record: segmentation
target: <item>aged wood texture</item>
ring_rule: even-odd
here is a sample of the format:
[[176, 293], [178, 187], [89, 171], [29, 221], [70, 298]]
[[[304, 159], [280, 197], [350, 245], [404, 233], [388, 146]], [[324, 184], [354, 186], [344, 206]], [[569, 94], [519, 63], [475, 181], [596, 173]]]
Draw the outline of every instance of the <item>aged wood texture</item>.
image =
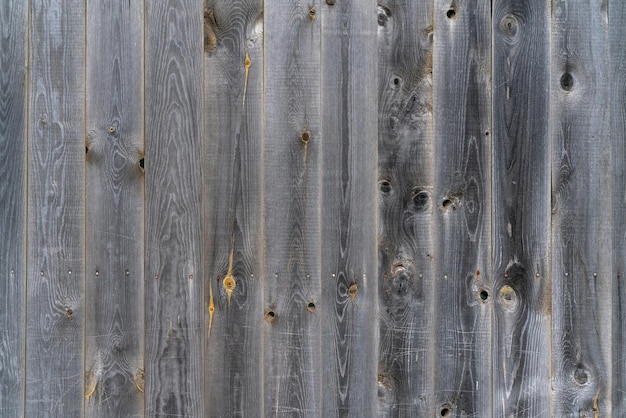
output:
[[492, 363], [491, 332], [492, 306], [493, 302], [491, 256], [491, 135], [486, 135], [491, 129], [491, 4], [483, 1], [451, 2], [447, 0], [436, 0], [434, 4], [434, 20], [433, 79], [434, 93], [435, 181], [432, 201], [435, 207], [433, 227], [435, 274], [435, 294], [430, 302], [435, 304], [435, 323], [432, 333], [435, 340], [434, 380], [435, 406], [440, 416], [465, 416], [486, 417], [491, 415], [492, 406], [491, 373]]
[[258, 312], [265, 317], [264, 329], [264, 416], [320, 416], [322, 406], [322, 369], [321, 316], [318, 310], [310, 311], [308, 303], [320, 301], [321, 280], [330, 281], [333, 277], [321, 277], [320, 204], [321, 155], [322, 136], [320, 122], [320, 1], [282, 0], [264, 3], [264, 180], [263, 184], [264, 232], [264, 312]]
[[608, 63], [608, 35], [607, 2], [588, 3], [567, 1], [552, 2], [551, 80], [552, 196], [552, 272], [553, 282], [552, 305], [552, 375], [554, 390], [554, 416], [611, 416], [611, 305], [613, 274], [611, 270], [612, 250], [611, 212], [601, 209], [605, 206], [611, 207], [611, 143], [609, 133], [609, 86], [604, 77], [611, 72]]
[[145, 147], [146, 204], [145, 325], [145, 396], [146, 414], [152, 416], [180, 416], [199, 417], [203, 416], [203, 314], [202, 257], [201, 162], [202, 40], [203, 6], [201, 2], [186, 0], [168, 0], [156, 2], [146, 2], [146, 134]]
[[86, 112], [87, 134], [85, 148], [86, 158], [86, 248], [85, 411], [88, 416], [143, 416], [144, 302], [143, 244], [144, 188], [140, 160], [143, 156], [143, 9], [143, 2], [113, 2], [97, 0], [87, 2]]
[[378, 271], [380, 352], [379, 357], [379, 415], [401, 417], [434, 415], [432, 383], [433, 325], [434, 305], [432, 301], [435, 278], [433, 274], [433, 241], [431, 231], [435, 206], [432, 200], [434, 178], [432, 100], [432, 50], [433, 44], [432, 1], [379, 1], [378, 12], [378, 41], [379, 61], [378, 65], [379, 103], [378, 123], [379, 141], [378, 149], [379, 209], [379, 260]]
[[20, 417], [24, 415], [24, 404], [25, 316], [26, 312], [25, 297], [26, 265], [25, 255], [26, 199], [26, 124], [27, 92], [26, 88], [27, 18], [28, 3], [24, 0], [0, 3], [0, 101], [0, 180], [0, 253], [0, 416]]
[[548, 96], [550, 68], [549, 35], [550, 31], [548, 3], [511, 0], [498, 0], [493, 3], [492, 35], [493, 39], [493, 131], [483, 133], [493, 138], [493, 255], [494, 271], [493, 302], [494, 306], [493, 329], [493, 417], [524, 416], [548, 416], [550, 409], [550, 338], [551, 290], [549, 254], [550, 232], [550, 173], [549, 100]]
[[261, 1], [253, 0], [235, 2], [222, 0], [207, 2], [204, 13], [204, 135], [205, 140], [203, 161], [204, 177], [203, 191], [204, 213], [205, 271], [204, 294], [204, 330], [206, 337], [204, 363], [205, 416], [260, 416], [263, 399], [262, 329], [264, 325], [262, 291], [262, 168], [263, 30]]
[[322, 316], [323, 394], [323, 410], [321, 415], [325, 417], [376, 417], [375, 401], [377, 394], [377, 336], [374, 332], [377, 318], [377, 183], [377, 90], [370, 85], [377, 75], [377, 50], [371, 46], [376, 44], [377, 23], [373, 11], [377, 8], [374, 0], [355, 3], [338, 2], [334, 5], [323, 4], [320, 15], [322, 28], [321, 47], [322, 52], [321, 95], [323, 125], [321, 130], [322, 160], [321, 237], [322, 241], [321, 264], [322, 289], [321, 298], [307, 301], [311, 316]]
[[85, 17], [84, 2], [73, 0], [64, 0], [53, 3], [37, 0], [30, 3], [30, 46], [28, 155], [27, 312], [26, 391], [25, 416], [81, 416], [83, 412], [84, 386], [83, 371], [84, 337], [84, 229], [85, 225], [84, 210], [84, 134], [85, 130], [84, 111], [84, 65]]
[[609, 54], [611, 66], [610, 91], [611, 108], [610, 113], [611, 118], [610, 135], [612, 142], [613, 182], [612, 186], [613, 204], [613, 230], [612, 313], [612, 402], [614, 415], [626, 410], [626, 397], [622, 395], [626, 392], [626, 288], [624, 280], [626, 273], [626, 124], [626, 49], [623, 44], [626, 37], [626, 2], [611, 2], [609, 10]]

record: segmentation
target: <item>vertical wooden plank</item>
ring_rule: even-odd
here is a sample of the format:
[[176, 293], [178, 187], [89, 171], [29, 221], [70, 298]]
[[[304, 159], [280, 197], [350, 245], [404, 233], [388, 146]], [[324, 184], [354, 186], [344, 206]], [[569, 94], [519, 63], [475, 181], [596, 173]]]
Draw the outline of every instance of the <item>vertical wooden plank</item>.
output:
[[612, 279], [611, 262], [611, 212], [604, 207], [611, 207], [611, 143], [609, 135], [609, 119], [608, 2], [579, 2], [560, 0], [552, 3], [551, 76], [552, 197], [552, 265], [553, 283], [552, 306], [553, 319], [552, 332], [552, 368], [554, 391], [554, 416], [611, 416], [611, 302]]
[[493, 227], [494, 295], [493, 352], [493, 414], [497, 417], [550, 415], [550, 382], [551, 288], [549, 257], [550, 225], [550, 152], [549, 129], [549, 34], [550, 28], [548, 2], [527, 2], [516, 0], [498, 0], [493, 3], [493, 133]]
[[340, 2], [322, 5], [321, 22], [322, 77], [321, 84], [322, 122], [322, 191], [321, 208], [322, 270], [322, 292], [320, 301], [310, 300], [308, 305], [312, 315], [322, 315], [322, 345], [323, 417], [343, 416], [376, 417], [377, 375], [377, 340], [375, 332], [377, 320], [377, 206], [377, 102], [375, 84], [377, 73], [377, 52], [375, 48], [377, 29], [374, 0], [356, 3]]
[[612, 143], [613, 181], [612, 185], [613, 197], [613, 268], [612, 275], [613, 279], [612, 330], [612, 409], [616, 414], [626, 410], [626, 399], [623, 395], [626, 391], [626, 284], [624, 280], [626, 273], [626, 184], [624, 180], [626, 176], [626, 49], [623, 45], [626, 38], [626, 2], [612, 2], [609, 7], [609, 58], [611, 67], [610, 92], [611, 108], [610, 113], [611, 117], [610, 136]]
[[379, 85], [378, 147], [379, 191], [379, 269], [378, 273], [380, 354], [379, 359], [379, 416], [431, 416], [435, 414], [432, 391], [434, 314], [433, 294], [435, 279], [433, 275], [433, 239], [430, 233], [437, 204], [432, 201], [434, 178], [433, 100], [432, 95], [433, 0], [379, 1], [378, 11]]
[[146, 318], [145, 387], [146, 415], [152, 415], [201, 417], [203, 413], [202, 345], [203, 327], [202, 247], [201, 226], [201, 161], [202, 39], [203, 6], [201, 2], [189, 0], [169, 0], [156, 2], [146, 2], [146, 91], [146, 150], [145, 154], [146, 186], [146, 259], [145, 314]]
[[26, 273], [24, 232], [26, 227], [26, 186], [26, 127], [27, 93], [26, 85], [27, 17], [28, 4], [25, 0], [0, 3], [0, 26], [2, 30], [0, 37], [0, 179], [0, 237], [0, 313], [0, 416], [8, 416], [19, 417], [24, 415], [24, 401], [25, 379], [24, 373], [25, 345], [25, 281]]
[[435, 336], [435, 406], [441, 416], [471, 416], [484, 417], [492, 415], [492, 382], [491, 313], [492, 309], [491, 234], [491, 136], [485, 134], [491, 131], [491, 4], [480, 0], [463, 1], [434, 0], [434, 50], [433, 65], [435, 160], [436, 168], [433, 202], [436, 207], [433, 233], [435, 242], [435, 325], [433, 329]]
[[205, 274], [204, 291], [204, 324], [207, 337], [204, 362], [205, 382], [205, 416], [262, 416], [263, 383], [262, 343], [263, 315], [261, 254], [262, 248], [262, 160], [263, 36], [262, 3], [258, 0], [217, 0], [206, 3], [204, 14], [204, 123], [205, 141], [203, 167], [205, 174], [203, 188], [204, 214], [204, 242], [208, 245], [204, 255]]
[[321, 316], [318, 311], [310, 312], [307, 304], [320, 300], [321, 280], [331, 280], [320, 276], [320, 176], [321, 133], [320, 122], [320, 20], [317, 16], [320, 8], [319, 1], [289, 0], [265, 1], [264, 20], [264, 176], [263, 182], [264, 220], [264, 314], [267, 321], [264, 325], [264, 416], [321, 416], [322, 392]]
[[85, 403], [87, 415], [95, 417], [126, 416], [143, 416], [143, 392], [144, 322], [143, 214], [144, 194], [143, 177], [140, 161], [143, 156], [143, 2], [111, 2], [104, 0], [88, 0], [87, 5], [87, 34], [86, 109], [87, 136], [85, 145], [86, 159], [86, 297]]
[[81, 416], [83, 412], [84, 386], [83, 371], [84, 337], [84, 259], [85, 241], [84, 192], [85, 124], [84, 117], [85, 13], [84, 2], [75, 0], [35, 0], [30, 3], [30, 48], [28, 161], [27, 306], [26, 397], [25, 416]]

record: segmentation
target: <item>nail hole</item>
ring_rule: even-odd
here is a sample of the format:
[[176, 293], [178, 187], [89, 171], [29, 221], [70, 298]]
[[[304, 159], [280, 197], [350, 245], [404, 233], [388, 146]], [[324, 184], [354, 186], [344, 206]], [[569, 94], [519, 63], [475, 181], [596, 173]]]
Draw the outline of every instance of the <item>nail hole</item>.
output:
[[99, 271], [96, 270], [95, 272], [95, 276], [99, 276]]
[[489, 293], [485, 290], [481, 290], [479, 294], [481, 300], [486, 301], [489, 297]]
[[109, 129], [110, 134], [114, 134], [115, 133], [115, 129], [112, 125]]
[[309, 142], [310, 138], [310, 132], [306, 129], [302, 131], [301, 136], [301, 141], [305, 144], [307, 144]]
[[450, 19], [451, 19], [455, 18], [456, 14], [455, 10], [452, 8], [451, 8], [446, 12], [446, 16]]
[[125, 273], [126, 276], [129, 276], [130, 273], [129, 270], [126, 270]]
[[393, 77], [393, 83], [394, 85], [398, 85], [400, 81], [399, 82], [399, 78], [395, 77], [394, 79]]
[[489, 136], [490, 135], [489, 131], [485, 131], [485, 136]]
[[314, 302], [310, 302], [307, 304], [307, 308], [309, 312], [313, 312], [314, 311], [316, 307]]
[[570, 73], [566, 72], [561, 76], [560, 83], [563, 90], [569, 91], [572, 89], [574, 82], [573, 76]]

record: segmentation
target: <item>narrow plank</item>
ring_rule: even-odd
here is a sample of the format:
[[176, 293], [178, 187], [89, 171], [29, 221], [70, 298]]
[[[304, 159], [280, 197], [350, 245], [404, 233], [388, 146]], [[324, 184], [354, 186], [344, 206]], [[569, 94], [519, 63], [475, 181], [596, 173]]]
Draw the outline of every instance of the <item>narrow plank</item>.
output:
[[322, 345], [323, 417], [376, 417], [377, 379], [377, 336], [375, 332], [377, 321], [377, 135], [377, 92], [373, 86], [377, 76], [377, 50], [371, 46], [376, 44], [377, 24], [373, 12], [376, 8], [376, 2], [367, 0], [359, 3], [341, 2], [323, 5], [321, 11], [321, 68], [322, 138], [321, 259], [322, 292], [320, 301], [309, 300], [310, 315], [322, 315]]
[[379, 258], [378, 285], [380, 310], [379, 317], [380, 350], [379, 361], [379, 416], [435, 416], [432, 382], [433, 374], [433, 294], [435, 281], [432, 260], [433, 240], [430, 232], [436, 207], [432, 200], [435, 168], [434, 159], [432, 73], [433, 23], [433, 2], [428, 0], [379, 1], [378, 11], [379, 87], [378, 145], [379, 195]]
[[493, 335], [493, 413], [495, 417], [528, 416], [548, 416], [550, 409], [550, 380], [551, 288], [549, 251], [551, 206], [550, 195], [549, 81], [550, 69], [549, 33], [550, 29], [548, 2], [527, 2], [516, 0], [498, 0], [493, 3], [493, 133], [493, 223], [494, 300]]
[[26, 125], [27, 97], [26, 82], [27, 22], [28, 3], [24, 1], [3, 2], [0, 6], [0, 25], [4, 33], [0, 36], [0, 179], [0, 236], [4, 238], [0, 243], [0, 368], [0, 415], [16, 417], [24, 416], [24, 402], [25, 380], [24, 371], [25, 349], [25, 302], [26, 262], [25, 258], [26, 196]]
[[610, 92], [611, 108], [610, 113], [611, 117], [610, 136], [612, 140], [613, 200], [613, 268], [612, 275], [614, 283], [613, 287], [612, 310], [613, 319], [612, 324], [612, 409], [616, 414], [626, 410], [626, 399], [623, 395], [626, 391], [626, 284], [623, 279], [626, 275], [626, 184], [624, 180], [626, 176], [626, 50], [622, 45], [626, 36], [626, 2], [611, 2], [609, 10], [609, 58], [611, 67]]
[[143, 156], [143, 2], [110, 2], [106, 0], [87, 1], [86, 121], [87, 125], [86, 152], [86, 292], [85, 408], [87, 416], [98, 417], [125, 416], [143, 416], [144, 312], [143, 220], [144, 188], [140, 160]]
[[613, 276], [611, 269], [612, 251], [611, 211], [604, 208], [611, 207], [611, 143], [609, 135], [609, 117], [608, 13], [606, 2], [582, 2], [561, 1], [553, 3], [551, 47], [551, 97], [550, 124], [552, 143], [552, 268], [553, 283], [552, 304], [552, 373], [554, 389], [553, 416], [611, 416], [611, 312], [611, 295]]
[[320, 303], [321, 281], [331, 278], [321, 278], [320, 203], [321, 160], [320, 93], [320, 1], [288, 0], [265, 2], [264, 17], [264, 176], [263, 182], [264, 236], [264, 312], [260, 312], [267, 320], [263, 327], [264, 353], [264, 416], [321, 416], [322, 400], [322, 388], [321, 317], [319, 311], [310, 312], [308, 305], [311, 301]]
[[262, 233], [262, 161], [263, 36], [262, 3], [258, 0], [216, 0], [206, 4], [204, 14], [204, 135], [205, 141], [203, 162], [204, 242], [208, 245], [204, 255], [205, 276], [204, 289], [204, 326], [207, 340], [204, 345], [205, 417], [246, 416], [261, 416], [263, 395], [262, 331], [264, 323], [263, 316], [261, 252]]
[[201, 209], [201, 159], [202, 41], [203, 8], [201, 2], [189, 0], [169, 0], [156, 2], [146, 2], [145, 30], [146, 74], [145, 105], [146, 109], [145, 174], [146, 199], [145, 324], [145, 396], [146, 414], [150, 416], [174, 416], [199, 417], [203, 415], [203, 311]]
[[84, 302], [84, 254], [85, 246], [84, 181], [84, 132], [85, 11], [84, 2], [76, 0], [61, 0], [57, 2], [35, 0], [30, 3], [29, 65], [28, 200], [27, 264], [26, 385], [25, 417], [52, 416], [83, 416], [84, 383], [83, 370], [85, 309]]
[[479, 0], [452, 2], [445, 0], [435, 0], [434, 7], [433, 91], [435, 151], [435, 182], [433, 190], [435, 258], [435, 321], [432, 333], [435, 339], [434, 384], [436, 412], [442, 416], [492, 416], [492, 368], [491, 327], [493, 296], [491, 258], [491, 135], [486, 135], [491, 129], [491, 3]]

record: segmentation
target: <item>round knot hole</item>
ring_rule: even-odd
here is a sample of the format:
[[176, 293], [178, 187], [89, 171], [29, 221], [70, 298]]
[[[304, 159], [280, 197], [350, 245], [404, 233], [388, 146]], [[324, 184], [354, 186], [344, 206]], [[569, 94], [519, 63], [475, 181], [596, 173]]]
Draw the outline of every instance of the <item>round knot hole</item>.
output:
[[517, 19], [513, 16], [509, 15], [503, 18], [500, 23], [500, 30], [505, 36], [513, 37], [517, 35], [519, 26]]
[[585, 385], [588, 381], [588, 376], [586, 372], [583, 368], [580, 367], [575, 370], [574, 374], [574, 378], [576, 382], [580, 385]]
[[451, 414], [451, 408], [450, 406], [446, 404], [441, 407], [440, 414], [441, 417], [449, 417]]
[[446, 13], [447, 18], [450, 19], [454, 19], [456, 16], [456, 12], [454, 8], [450, 8]]
[[315, 311], [316, 307], [314, 301], [313, 303], [312, 301], [307, 304], [307, 309], [310, 313], [311, 312]]
[[301, 139], [302, 143], [306, 144], [309, 142], [311, 135], [309, 131], [305, 129], [305, 130], [302, 131], [301, 135]]
[[276, 314], [274, 310], [272, 308], [268, 308], [266, 311], [264, 316], [265, 320], [266, 320], [271, 323], [276, 318]]
[[563, 90], [568, 91], [572, 89], [574, 84], [574, 80], [572, 74], [568, 72], [567, 72], [562, 75], [560, 80], [560, 84]]
[[379, 182], [379, 188], [382, 193], [386, 194], [390, 192], [392, 188], [391, 183], [389, 180], [384, 179]]
[[480, 291], [479, 296], [482, 301], [484, 301], [488, 300], [489, 296], [489, 295], [488, 291], [483, 289], [483, 290]]

